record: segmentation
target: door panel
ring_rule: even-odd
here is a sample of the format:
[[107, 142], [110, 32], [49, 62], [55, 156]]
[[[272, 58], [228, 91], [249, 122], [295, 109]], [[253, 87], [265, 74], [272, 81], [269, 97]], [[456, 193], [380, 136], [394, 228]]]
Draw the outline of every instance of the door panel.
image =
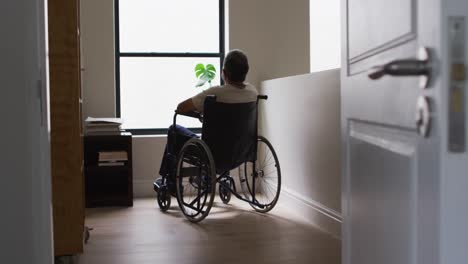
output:
[[351, 232], [349, 237], [352, 263], [369, 264], [377, 263], [382, 264], [392, 263], [405, 264], [415, 263], [414, 253], [416, 237], [413, 231], [416, 227], [416, 200], [417, 194], [415, 169], [417, 168], [416, 149], [414, 138], [414, 133], [382, 127], [378, 125], [351, 121], [349, 127], [349, 137], [348, 158], [350, 183], [349, 190], [351, 194], [348, 206], [350, 210], [349, 217]]
[[[342, 202], [343, 223], [342, 228], [342, 256], [344, 264], [390, 263], [407, 264], [438, 264], [438, 197], [440, 161], [440, 127], [446, 117], [439, 114], [442, 88], [438, 65], [431, 64], [432, 83], [427, 89], [421, 89], [419, 85], [420, 76], [385, 75], [380, 78], [371, 79], [368, 74], [369, 69], [397, 60], [416, 59], [420, 46], [428, 47], [436, 57], [434, 62], [438, 64], [442, 50], [440, 44], [440, 9], [442, 0], [342, 0], [342, 36], [341, 119], [343, 155]], [[418, 134], [416, 118], [418, 100], [422, 96], [429, 102], [431, 130], [427, 136]]]
[[417, 99], [420, 94], [417, 78], [385, 78], [377, 82], [368, 81], [367, 74], [359, 74], [350, 79], [357, 83], [358, 86], [348, 89], [342, 89], [342, 97], [357, 98], [364, 100], [364, 102], [360, 100], [351, 100], [346, 103], [347, 114], [359, 120], [364, 120], [377, 123], [400, 127], [404, 127], [412, 130], [416, 130], [415, 122], [416, 106]]
[[391, 1], [381, 0], [350, 0], [348, 9], [349, 15], [348, 19], [349, 41], [349, 59], [351, 63], [376, 54], [384, 50], [399, 44], [415, 37], [416, 30], [415, 23], [415, 0], [395, 0]]
[[347, 115], [356, 117], [356, 119], [363, 120], [395, 126], [415, 129], [415, 108], [417, 99], [420, 94], [419, 77], [410, 77], [394, 78], [385, 76], [378, 81], [370, 81], [366, 71], [376, 66], [380, 66], [394, 60], [416, 57], [418, 48], [417, 39], [417, 0], [398, 0], [394, 1], [376, 0], [344, 0], [343, 8], [346, 14], [345, 24], [347, 31], [345, 48], [347, 55], [343, 64], [347, 66], [347, 80], [354, 84], [353, 89], [342, 89], [342, 98], [365, 98], [365, 103], [359, 100], [347, 100]]

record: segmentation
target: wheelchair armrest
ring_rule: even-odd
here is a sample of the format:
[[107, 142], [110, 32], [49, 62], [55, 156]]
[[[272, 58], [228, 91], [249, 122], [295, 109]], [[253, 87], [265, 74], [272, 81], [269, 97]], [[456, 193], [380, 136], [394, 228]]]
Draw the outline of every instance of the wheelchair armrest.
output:
[[193, 111], [189, 112], [182, 113], [175, 110], [175, 112], [173, 120], [173, 124], [175, 127], [176, 123], [177, 115], [181, 115], [190, 117], [199, 119], [200, 122], [203, 123], [203, 115], [201, 113]]
[[177, 111], [176, 109], [176, 114], [190, 117], [194, 118], [198, 118], [198, 119], [202, 118], [202, 117], [201, 113], [193, 111], [189, 112], [182, 113]]

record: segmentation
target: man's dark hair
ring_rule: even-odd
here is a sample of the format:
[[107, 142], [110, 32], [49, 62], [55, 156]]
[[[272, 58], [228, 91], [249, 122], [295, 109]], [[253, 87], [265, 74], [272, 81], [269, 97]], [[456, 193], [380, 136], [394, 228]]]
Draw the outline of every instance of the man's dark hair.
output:
[[225, 75], [230, 81], [237, 82], [242, 82], [244, 81], [249, 70], [249, 66], [247, 56], [240, 50], [231, 50], [226, 56], [224, 60], [224, 64], [223, 66]]

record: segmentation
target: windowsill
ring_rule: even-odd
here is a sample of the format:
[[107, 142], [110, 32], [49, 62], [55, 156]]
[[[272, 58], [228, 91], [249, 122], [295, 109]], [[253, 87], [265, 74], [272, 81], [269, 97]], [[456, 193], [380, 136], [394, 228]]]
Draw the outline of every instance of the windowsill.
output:
[[[131, 132], [134, 137], [139, 136], [151, 136], [149, 137], [167, 136], [168, 130], [169, 129], [131, 129], [125, 128], [126, 132]], [[196, 128], [187, 128], [190, 130], [196, 133], [201, 133], [202, 128], [200, 127]]]
[[168, 136], [164, 134], [150, 134], [148, 135], [134, 135], [131, 137], [136, 138], [164, 138], [162, 137], [166, 138]]
[[[158, 134], [153, 134], [151, 135], [133, 135], [132, 138], [140, 139], [141, 138], [166, 138], [167, 136], [168, 135]], [[201, 133], [196, 133], [196, 135], [201, 137]]]

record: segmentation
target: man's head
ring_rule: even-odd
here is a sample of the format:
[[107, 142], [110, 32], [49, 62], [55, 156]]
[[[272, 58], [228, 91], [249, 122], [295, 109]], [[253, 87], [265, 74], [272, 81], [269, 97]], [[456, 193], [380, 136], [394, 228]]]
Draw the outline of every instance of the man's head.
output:
[[245, 81], [246, 76], [249, 70], [249, 66], [247, 56], [240, 50], [231, 50], [226, 56], [224, 60], [223, 70], [225, 77], [227, 80], [240, 83]]

